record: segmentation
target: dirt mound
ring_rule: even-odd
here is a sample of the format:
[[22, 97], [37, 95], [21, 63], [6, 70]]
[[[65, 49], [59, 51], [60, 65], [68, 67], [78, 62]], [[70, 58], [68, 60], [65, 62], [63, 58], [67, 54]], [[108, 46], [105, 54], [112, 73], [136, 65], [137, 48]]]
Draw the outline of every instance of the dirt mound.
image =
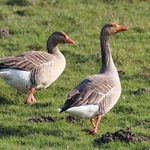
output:
[[66, 117], [66, 121], [72, 123], [77, 123], [75, 122], [79, 120], [79, 119], [74, 117], [74, 116], [69, 115], [69, 116]]
[[75, 123], [81, 119], [75, 117], [71, 115], [67, 115], [69, 116], [61, 117], [62, 120], [66, 120], [66, 122], [71, 123]]
[[100, 144], [99, 145], [113, 141], [115, 141], [119, 140], [123, 142], [131, 142], [135, 143], [137, 142], [146, 141], [150, 140], [149, 138], [141, 136], [136, 135], [132, 133], [133, 132], [128, 129], [126, 130], [120, 129], [122, 130], [117, 131], [114, 133], [108, 132], [105, 134], [103, 134], [101, 138], [98, 138], [94, 140], [95, 145], [96, 144]]
[[54, 122], [55, 121], [53, 117], [51, 116], [37, 116], [35, 117], [30, 119], [25, 122], [34, 123], [50, 122]]

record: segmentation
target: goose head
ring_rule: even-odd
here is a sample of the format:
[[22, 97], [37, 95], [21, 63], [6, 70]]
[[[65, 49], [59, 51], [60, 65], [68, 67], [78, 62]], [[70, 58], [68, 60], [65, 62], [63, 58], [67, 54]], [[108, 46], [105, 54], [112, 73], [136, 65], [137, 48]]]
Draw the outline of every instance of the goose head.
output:
[[102, 29], [101, 33], [102, 37], [103, 35], [110, 36], [114, 34], [119, 32], [128, 30], [129, 29], [123, 26], [118, 25], [114, 23], [107, 23], [109, 24], [105, 24]]
[[51, 40], [54, 44], [55, 42], [55, 45], [62, 43], [69, 43], [74, 44], [75, 42], [70, 38], [69, 37], [65, 32], [61, 31], [56, 31], [50, 36], [49, 40]]

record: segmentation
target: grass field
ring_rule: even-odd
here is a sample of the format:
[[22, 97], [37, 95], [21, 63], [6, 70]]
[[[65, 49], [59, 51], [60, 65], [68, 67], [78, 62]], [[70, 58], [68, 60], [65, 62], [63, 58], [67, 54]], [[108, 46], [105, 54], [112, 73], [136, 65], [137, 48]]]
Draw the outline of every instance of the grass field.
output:
[[[34, 93], [38, 103], [31, 105], [23, 105], [24, 101], [27, 95], [22, 94], [10, 87], [0, 78], [0, 150], [60, 150], [64, 149], [73, 150], [90, 150], [94, 149], [121, 150], [150, 150], [150, 142], [148, 141], [138, 143], [112, 142], [101, 145], [94, 144], [94, 139], [100, 137], [107, 132], [114, 132], [121, 129], [130, 128], [134, 134], [150, 138], [150, 50], [150, 7], [149, 0], [91, 0], [39, 0], [0, 0], [0, 27], [9, 31], [9, 35], [0, 39], [0, 57], [16, 55], [30, 50], [46, 51], [46, 42], [51, 33], [58, 30], [61, 30], [67, 33], [71, 39], [75, 40], [75, 45], [65, 44], [67, 45], [59, 45], [59, 48], [65, 56], [67, 63], [66, 69], [56, 82], [55, 82], [47, 89]], [[122, 93], [120, 99], [113, 109], [106, 114], [102, 119], [99, 125], [98, 134], [93, 137], [87, 134], [83, 129], [90, 129], [91, 125], [89, 120], [75, 120], [74, 123], [65, 121], [68, 114], [63, 113], [61, 115], [56, 109], [64, 104], [66, 94], [79, 82], [88, 75], [94, 74], [98, 72], [101, 64], [101, 57], [99, 45], [99, 36], [102, 26], [109, 22], [114, 22], [129, 28], [128, 32], [118, 33], [111, 38], [111, 45], [112, 53], [117, 69], [126, 73], [120, 77], [122, 88]], [[52, 116], [55, 120], [51, 122], [31, 123], [27, 120], [38, 116]], [[145, 124], [139, 125], [139, 122], [146, 122]]]

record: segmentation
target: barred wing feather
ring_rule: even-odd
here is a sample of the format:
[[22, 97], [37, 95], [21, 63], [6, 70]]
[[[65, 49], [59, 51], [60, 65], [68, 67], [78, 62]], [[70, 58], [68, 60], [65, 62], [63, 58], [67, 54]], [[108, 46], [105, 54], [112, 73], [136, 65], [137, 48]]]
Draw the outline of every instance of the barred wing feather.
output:
[[30, 52], [24, 53], [19, 55], [5, 58], [1, 58], [0, 61], [0, 68], [13, 68], [22, 70], [29, 71], [33, 70], [42, 64], [42, 65], [48, 63], [50, 63], [54, 58], [54, 56], [45, 52], [36, 51], [32, 51]]

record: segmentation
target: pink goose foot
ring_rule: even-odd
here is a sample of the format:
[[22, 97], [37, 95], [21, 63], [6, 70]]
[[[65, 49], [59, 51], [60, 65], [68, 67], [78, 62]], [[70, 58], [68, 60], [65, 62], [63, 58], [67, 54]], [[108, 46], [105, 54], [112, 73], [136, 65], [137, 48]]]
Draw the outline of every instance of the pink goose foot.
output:
[[30, 104], [36, 102], [36, 100], [33, 95], [35, 91], [35, 88], [31, 88], [27, 99], [26, 100], [24, 104]]
[[32, 94], [31, 101], [31, 103], [35, 103], [36, 101], [36, 100]]

